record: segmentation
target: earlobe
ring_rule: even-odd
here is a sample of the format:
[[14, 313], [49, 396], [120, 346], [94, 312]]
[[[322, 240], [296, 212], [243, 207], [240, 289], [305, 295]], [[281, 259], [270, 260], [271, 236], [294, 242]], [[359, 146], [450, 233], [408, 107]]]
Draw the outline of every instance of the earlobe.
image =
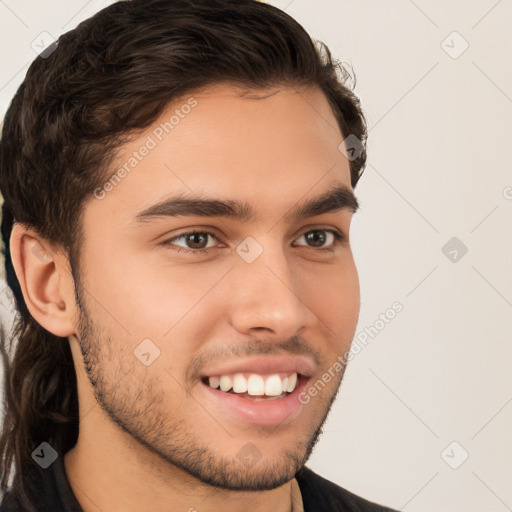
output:
[[73, 278], [63, 262], [63, 257], [48, 241], [42, 238], [33, 230], [17, 222], [13, 226], [10, 241], [10, 249], [13, 266], [22, 291], [25, 302], [30, 313], [39, 324], [54, 335], [64, 337], [74, 334], [73, 315], [74, 309]]

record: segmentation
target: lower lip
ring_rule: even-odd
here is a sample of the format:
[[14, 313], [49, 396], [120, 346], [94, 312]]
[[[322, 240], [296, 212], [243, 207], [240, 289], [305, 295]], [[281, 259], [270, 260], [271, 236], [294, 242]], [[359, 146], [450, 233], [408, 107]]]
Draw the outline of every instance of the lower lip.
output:
[[247, 399], [232, 393], [225, 392], [215, 389], [200, 381], [200, 386], [209, 400], [213, 402], [216, 410], [222, 410], [222, 414], [226, 413], [239, 421], [260, 425], [278, 425], [284, 423], [289, 423], [296, 419], [300, 413], [304, 404], [299, 401], [299, 395], [304, 390], [309, 379], [304, 377], [300, 377], [293, 392], [280, 399], [255, 401]]

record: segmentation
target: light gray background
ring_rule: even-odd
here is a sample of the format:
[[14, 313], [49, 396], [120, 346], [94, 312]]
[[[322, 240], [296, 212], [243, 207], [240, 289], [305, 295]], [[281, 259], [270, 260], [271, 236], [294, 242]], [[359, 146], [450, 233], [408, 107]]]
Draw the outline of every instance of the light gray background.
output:
[[[397, 300], [405, 309], [373, 336], [349, 365], [341, 392], [309, 464], [315, 471], [360, 495], [408, 512], [446, 511], [497, 512], [512, 510], [512, 371], [512, 287], [512, 171], [512, 73], [511, 0], [453, 1], [434, 0], [342, 1], [273, 0], [274, 4], [298, 19], [313, 37], [327, 43], [336, 58], [353, 65], [357, 80], [356, 92], [361, 98], [370, 123], [368, 168], [356, 189], [362, 208], [354, 218], [351, 238], [361, 283], [362, 305], [357, 335], [376, 324], [380, 316]], [[57, 37], [111, 2], [95, 0], [28, 1], [0, 0], [0, 113], [2, 117], [35, 54], [30, 45], [43, 30]], [[10, 318], [8, 298], [3, 298], [0, 313], [6, 322]], [[455, 236], [457, 246], [442, 249]], [[461, 242], [469, 249], [462, 255]]]

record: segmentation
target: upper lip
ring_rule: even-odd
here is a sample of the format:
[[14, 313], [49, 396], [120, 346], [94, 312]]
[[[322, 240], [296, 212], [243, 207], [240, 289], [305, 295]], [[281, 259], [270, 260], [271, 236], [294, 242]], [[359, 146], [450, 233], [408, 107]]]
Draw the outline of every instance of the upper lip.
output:
[[214, 367], [204, 369], [201, 373], [202, 377], [228, 375], [238, 373], [246, 373], [267, 374], [283, 372], [300, 374], [307, 377], [311, 377], [313, 373], [315, 364], [309, 358], [292, 356], [262, 356], [255, 358], [251, 358], [222, 363]]

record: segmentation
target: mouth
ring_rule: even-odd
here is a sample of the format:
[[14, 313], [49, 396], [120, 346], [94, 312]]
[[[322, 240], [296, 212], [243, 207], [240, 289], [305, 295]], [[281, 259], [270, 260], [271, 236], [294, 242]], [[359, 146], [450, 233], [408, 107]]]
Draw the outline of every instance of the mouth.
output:
[[274, 400], [284, 398], [293, 392], [301, 375], [295, 372], [289, 373], [282, 372], [264, 375], [253, 373], [239, 373], [205, 377], [202, 378], [203, 384], [226, 393], [234, 394], [246, 399], [255, 401], [268, 400]]
[[310, 378], [297, 372], [278, 372], [263, 374], [244, 372], [239, 373], [207, 376], [201, 378], [200, 390], [213, 405], [213, 410], [218, 411], [224, 418], [229, 417], [237, 422], [250, 423], [260, 425], [288, 424], [297, 419], [304, 406], [299, 400], [300, 393], [305, 389]]

